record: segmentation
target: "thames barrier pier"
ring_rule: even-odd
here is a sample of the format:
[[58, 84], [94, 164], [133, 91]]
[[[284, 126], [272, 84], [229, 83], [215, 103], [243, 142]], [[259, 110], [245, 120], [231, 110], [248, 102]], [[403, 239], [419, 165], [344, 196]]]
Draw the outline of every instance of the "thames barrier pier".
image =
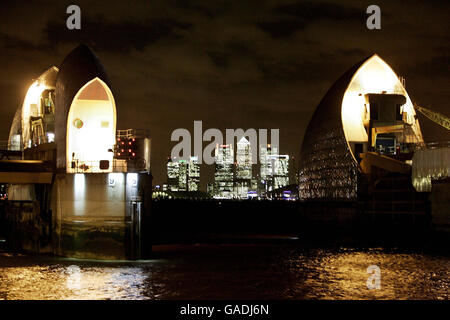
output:
[[72, 51], [64, 60], [60, 67], [51, 67], [31, 84], [22, 104], [17, 110], [11, 128], [5, 159], [0, 161], [0, 182], [8, 185], [8, 200], [3, 207], [7, 226], [6, 243], [10, 248], [38, 253], [50, 253], [67, 257], [102, 259], [138, 259], [148, 256], [151, 251], [151, 242], [147, 241], [150, 215], [152, 180], [150, 172], [150, 141], [149, 132], [145, 130], [116, 130], [116, 106], [108, 77], [100, 61], [87, 46], [81, 45]]
[[[421, 221], [422, 225], [432, 224], [438, 230], [448, 230], [450, 218], [448, 184], [450, 173], [450, 149], [448, 143], [437, 144], [424, 142], [416, 112], [416, 108], [422, 112], [423, 108], [414, 105], [405, 89], [404, 82], [381, 57], [375, 54], [356, 64], [340, 77], [329, 90], [318, 105], [308, 125], [302, 145], [299, 166], [299, 199], [307, 203], [312, 201], [311, 209], [306, 211], [307, 217], [315, 220], [341, 222], [347, 225], [359, 220], [378, 221], [388, 226], [393, 221]], [[445, 116], [434, 113], [432, 120], [448, 129], [449, 120]], [[332, 210], [323, 205], [324, 200], [342, 204]]]

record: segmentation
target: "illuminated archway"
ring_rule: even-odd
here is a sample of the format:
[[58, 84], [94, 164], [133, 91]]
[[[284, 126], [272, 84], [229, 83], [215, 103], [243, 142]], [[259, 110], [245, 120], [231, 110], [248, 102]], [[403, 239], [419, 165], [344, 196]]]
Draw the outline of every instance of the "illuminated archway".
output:
[[114, 98], [109, 88], [103, 81], [98, 78], [94, 78], [83, 86], [77, 93], [74, 98], [70, 107], [67, 119], [66, 154], [66, 164], [67, 172], [112, 172], [113, 166], [113, 148], [115, 143], [116, 123], [116, 108]]
[[406, 98], [406, 102], [402, 107], [402, 111], [406, 113], [406, 123], [410, 125], [413, 132], [415, 141], [410, 141], [417, 143], [423, 142], [423, 140], [419, 124], [416, 120], [413, 105], [403, 85], [396, 74], [388, 64], [375, 54], [364, 62], [360, 68], [354, 74], [345, 92], [342, 102], [342, 110], [341, 115], [344, 134], [350, 150], [353, 157], [356, 162], [355, 151], [351, 143], [364, 143], [368, 142], [368, 135], [364, 126], [364, 121], [367, 119], [369, 111], [366, 105], [365, 94], [398, 94], [402, 95]]
[[[54, 138], [54, 106], [52, 98], [55, 87], [55, 83], [58, 70], [56, 67], [51, 67], [44, 72], [39, 78], [32, 83], [28, 89], [21, 108], [21, 120], [20, 124], [14, 124], [16, 127], [10, 135], [10, 144], [18, 146], [14, 149], [20, 149], [20, 140], [18, 132], [18, 128], [21, 128], [22, 139], [21, 144], [24, 149], [43, 143], [53, 142]], [[38, 133], [33, 130], [32, 122], [40, 119], [47, 123], [52, 122], [47, 126], [42, 126], [41, 132]], [[50, 121], [49, 118], [53, 119]]]

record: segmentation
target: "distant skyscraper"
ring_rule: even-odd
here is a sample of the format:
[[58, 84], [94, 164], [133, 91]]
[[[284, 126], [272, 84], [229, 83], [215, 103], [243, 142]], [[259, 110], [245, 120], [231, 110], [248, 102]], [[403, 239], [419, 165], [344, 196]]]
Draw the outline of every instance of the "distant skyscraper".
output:
[[207, 187], [207, 192], [210, 196], [214, 196], [214, 185], [216, 184], [209, 182], [211, 183], [207, 183], [206, 189]]
[[273, 172], [272, 171], [273, 184], [272, 182], [273, 189], [277, 189], [289, 185], [289, 155], [270, 155], [269, 158], [272, 164], [272, 168]]
[[179, 162], [179, 167], [178, 186], [178, 191], [188, 191], [188, 163], [186, 160], [180, 159]]
[[263, 145], [260, 146], [260, 158], [259, 156], [260, 162], [260, 184], [261, 192], [265, 192], [269, 191], [273, 189], [273, 162], [269, 157], [278, 153], [277, 147], [272, 147], [269, 143], [267, 146]]
[[167, 166], [167, 186], [169, 191], [199, 191], [200, 172], [200, 168], [196, 157], [191, 157], [190, 161], [188, 162], [182, 159], [169, 159]]
[[229, 198], [233, 197], [234, 186], [233, 175], [233, 165], [234, 155], [233, 151], [232, 144], [228, 145], [220, 145], [216, 144], [215, 155], [215, 197], [220, 198]]
[[271, 147], [270, 143], [266, 146], [260, 145], [260, 153], [261, 175], [261, 179], [264, 180], [272, 175], [272, 161], [270, 160], [270, 156], [278, 154], [278, 151], [276, 147]]
[[188, 170], [188, 190], [191, 191], [199, 191], [200, 177], [200, 166], [198, 162], [198, 156], [194, 156], [190, 158]]
[[178, 160], [177, 162], [175, 158], [173, 161], [170, 157], [167, 163], [167, 180], [168, 190], [171, 191], [178, 191], [179, 177], [179, 165]]
[[248, 198], [248, 193], [251, 189], [252, 169], [252, 152], [250, 142], [244, 137], [242, 137], [237, 144], [236, 168], [235, 191], [236, 197], [244, 199]]
[[260, 151], [260, 156], [261, 172], [260, 177], [261, 181], [260, 186], [260, 193], [271, 191], [289, 185], [289, 155], [279, 155], [277, 148], [269, 146], [261, 146]]
[[243, 136], [237, 144], [236, 169], [236, 179], [252, 179], [252, 152], [250, 142]]

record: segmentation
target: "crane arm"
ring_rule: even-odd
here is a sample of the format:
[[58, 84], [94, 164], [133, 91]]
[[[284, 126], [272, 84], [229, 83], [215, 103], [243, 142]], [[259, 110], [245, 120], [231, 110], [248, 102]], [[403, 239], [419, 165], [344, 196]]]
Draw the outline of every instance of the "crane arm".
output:
[[421, 112], [421, 113], [432, 121], [440, 125], [448, 130], [450, 130], [450, 118], [444, 115], [439, 113], [420, 106], [419, 105], [415, 105], [415, 109]]

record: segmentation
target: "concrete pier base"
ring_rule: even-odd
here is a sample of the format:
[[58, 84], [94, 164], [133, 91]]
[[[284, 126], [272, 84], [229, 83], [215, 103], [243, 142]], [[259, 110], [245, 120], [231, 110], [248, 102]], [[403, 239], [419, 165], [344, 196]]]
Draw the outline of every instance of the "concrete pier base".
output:
[[432, 222], [433, 226], [436, 231], [445, 233], [450, 234], [450, 178], [445, 180], [440, 180], [432, 181], [432, 189], [430, 197], [431, 205], [431, 210]]
[[54, 176], [51, 184], [13, 184], [14, 195], [19, 199], [6, 201], [3, 205], [6, 227], [6, 245], [10, 250], [34, 253], [51, 253], [65, 257], [95, 259], [137, 259], [146, 258], [151, 255], [150, 220], [151, 190], [151, 175], [147, 173], [59, 173]]
[[52, 201], [54, 232], [54, 240], [53, 245], [55, 254], [68, 257], [99, 259], [140, 259], [143, 255], [143, 230], [142, 226], [143, 216], [149, 215], [149, 206], [145, 205], [145, 198], [147, 193], [151, 193], [151, 182], [147, 183], [150, 175], [134, 173], [104, 173], [86, 174], [78, 173], [76, 174], [57, 174], [53, 190]]

